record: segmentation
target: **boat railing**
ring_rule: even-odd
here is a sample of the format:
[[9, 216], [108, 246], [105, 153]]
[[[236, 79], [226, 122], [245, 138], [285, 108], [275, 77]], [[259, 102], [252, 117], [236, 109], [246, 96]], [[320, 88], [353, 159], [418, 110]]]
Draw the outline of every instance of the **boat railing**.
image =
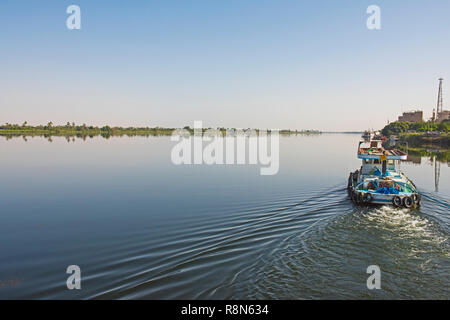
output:
[[[401, 151], [405, 152], [405, 154], [408, 154], [408, 142], [406, 141], [401, 141], [397, 143], [397, 144]], [[404, 150], [402, 150], [402, 147], [404, 147]]]

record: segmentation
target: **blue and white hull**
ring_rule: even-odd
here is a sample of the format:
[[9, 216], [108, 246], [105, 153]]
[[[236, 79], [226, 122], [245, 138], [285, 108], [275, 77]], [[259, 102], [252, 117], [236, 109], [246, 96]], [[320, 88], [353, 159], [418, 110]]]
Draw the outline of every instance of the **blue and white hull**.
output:
[[[407, 178], [402, 175], [396, 179], [386, 179], [370, 176], [361, 176], [357, 177], [358, 172], [350, 173], [348, 187], [349, 196], [355, 204], [362, 205], [392, 205], [396, 207], [414, 208], [420, 205], [421, 201], [421, 197], [412, 183]], [[372, 190], [363, 187], [367, 182], [374, 183], [381, 181], [388, 183], [392, 183], [392, 185], [398, 185], [398, 189], [390, 188], [376, 188]]]

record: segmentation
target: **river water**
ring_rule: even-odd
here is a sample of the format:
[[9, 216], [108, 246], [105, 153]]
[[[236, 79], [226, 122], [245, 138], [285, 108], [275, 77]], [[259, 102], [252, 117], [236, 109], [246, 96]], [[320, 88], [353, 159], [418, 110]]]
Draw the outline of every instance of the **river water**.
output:
[[[357, 208], [347, 198], [346, 187], [348, 173], [360, 167], [360, 161], [355, 157], [360, 134], [323, 134], [314, 136], [280, 137], [280, 169], [276, 176], [260, 176], [258, 165], [224, 166], [175, 166], [170, 160], [170, 151], [174, 144], [168, 137], [97, 138], [68, 142], [63, 138], [30, 138], [0, 139], [0, 173], [0, 298], [57, 299], [345, 299], [448, 299], [450, 295], [450, 169], [448, 164], [436, 162], [428, 157], [417, 157], [402, 165], [402, 169], [415, 183], [424, 197], [421, 208], [412, 210], [383, 207]], [[78, 265], [81, 269], [81, 290], [67, 290], [68, 265]], [[378, 265], [381, 271], [381, 290], [367, 290], [368, 265]]]

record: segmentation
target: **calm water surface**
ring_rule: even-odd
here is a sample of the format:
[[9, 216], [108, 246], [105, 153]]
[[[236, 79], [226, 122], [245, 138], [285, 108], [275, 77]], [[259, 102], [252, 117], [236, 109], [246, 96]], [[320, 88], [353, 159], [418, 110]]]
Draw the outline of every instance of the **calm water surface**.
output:
[[[0, 137], [0, 217], [0, 298], [85, 299], [246, 299], [397, 298], [448, 299], [450, 295], [450, 209], [450, 170], [447, 163], [440, 163], [439, 185], [436, 187], [434, 162], [428, 158], [415, 158], [414, 162], [404, 163], [401, 168], [415, 183], [424, 195], [422, 207], [416, 210], [394, 209], [389, 207], [357, 208], [348, 200], [345, 188], [348, 174], [361, 166], [355, 152], [360, 135], [324, 134], [320, 136], [280, 137], [280, 172], [274, 176], [259, 176], [259, 166], [174, 166], [169, 159], [172, 143], [168, 137], [91, 139], [68, 142], [63, 138], [53, 138], [53, 143], [41, 138], [8, 140]], [[66, 267], [73, 264], [81, 266], [82, 290], [66, 289]], [[368, 290], [366, 268], [370, 265], [379, 265], [382, 273], [381, 290]]]

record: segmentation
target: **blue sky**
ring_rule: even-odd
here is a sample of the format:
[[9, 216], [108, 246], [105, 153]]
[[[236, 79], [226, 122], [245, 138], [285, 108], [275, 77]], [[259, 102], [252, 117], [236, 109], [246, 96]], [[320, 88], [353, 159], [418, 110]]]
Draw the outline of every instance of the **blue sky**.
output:
[[[429, 118], [436, 103], [438, 78], [444, 76], [444, 106], [450, 82], [450, 4], [449, 0], [421, 1], [414, 0], [380, 1], [335, 0], [301, 1], [234, 0], [222, 1], [81, 1], [7, 1], [0, 1], [0, 69], [0, 122], [59, 123], [71, 122], [93, 124], [168, 126], [192, 125], [194, 120], [202, 120], [205, 126], [314, 129], [343, 131], [382, 127], [388, 119], [393, 120], [403, 111], [421, 108]], [[66, 29], [66, 8], [72, 4], [80, 5], [82, 30]], [[371, 3], [381, 7], [381, 30], [371, 31], [366, 28], [367, 8]]]

